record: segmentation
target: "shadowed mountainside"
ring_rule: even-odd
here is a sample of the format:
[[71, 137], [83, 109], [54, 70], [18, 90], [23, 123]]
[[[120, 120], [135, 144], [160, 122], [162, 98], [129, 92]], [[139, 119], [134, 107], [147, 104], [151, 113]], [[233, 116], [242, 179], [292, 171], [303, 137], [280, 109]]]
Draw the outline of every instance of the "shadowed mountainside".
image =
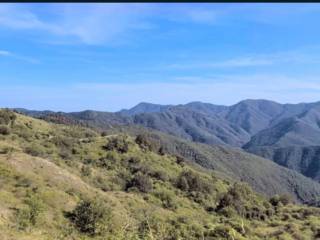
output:
[[[95, 128], [106, 129], [122, 125], [138, 125], [159, 131], [195, 142], [213, 145], [240, 147], [247, 151], [272, 160], [281, 165], [298, 171], [309, 177], [318, 180], [319, 165], [317, 151], [311, 150], [320, 145], [320, 102], [293, 104], [281, 104], [266, 100], [252, 100], [248, 99], [231, 106], [224, 106], [198, 102], [194, 102], [183, 105], [161, 105], [146, 103], [139, 104], [131, 109], [113, 113], [94, 111], [89, 110], [75, 113], [54, 113], [49, 111], [39, 112], [20, 109], [19, 111], [29, 115], [49, 120], [55, 114], [62, 115], [71, 122], [75, 121]], [[308, 151], [307, 155], [302, 153]]]

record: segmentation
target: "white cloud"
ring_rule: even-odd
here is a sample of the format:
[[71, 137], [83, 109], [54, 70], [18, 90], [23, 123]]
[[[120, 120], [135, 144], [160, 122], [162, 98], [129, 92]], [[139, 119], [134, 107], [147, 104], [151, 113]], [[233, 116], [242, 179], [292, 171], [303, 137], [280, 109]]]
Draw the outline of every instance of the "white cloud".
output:
[[124, 33], [132, 29], [141, 28], [145, 28], [147, 25], [140, 22], [140, 18], [144, 16], [145, 8], [143, 5], [131, 4], [133, 5], [115, 4], [73, 4], [53, 5], [51, 10], [54, 16], [50, 19], [43, 19], [44, 16], [21, 5], [4, 4], [0, 6], [0, 26], [15, 29], [26, 30], [30, 29], [47, 32], [52, 35], [63, 37], [72, 37], [80, 40], [81, 42], [89, 44], [99, 44], [110, 41]]
[[23, 8], [18, 6], [19, 5], [5, 4], [1, 4], [0, 7], [0, 25], [16, 29], [27, 29], [40, 28], [44, 27], [42, 22], [32, 13]]
[[243, 57], [241, 58], [234, 58], [222, 61], [216, 61], [212, 62], [208, 61], [209, 62], [205, 62], [185, 63], [187, 64], [180, 63], [176, 64], [172, 64], [168, 66], [169, 68], [180, 69], [204, 68], [230, 68], [247, 67], [264, 66], [268, 65], [272, 65], [275, 61], [273, 59], [254, 57]]
[[40, 63], [40, 61], [34, 58], [30, 57], [17, 54], [4, 50], [0, 50], [0, 58], [1, 56], [4, 57], [8, 57], [19, 60], [35, 64], [38, 63]]
[[12, 54], [9, 52], [4, 50], [0, 50], [0, 56], [9, 56]]
[[[176, 7], [171, 10], [166, 6], [159, 4], [144, 4], [140, 3], [133, 4], [109, 3], [111, 4], [93, 3], [91, 4], [52, 4], [46, 11], [41, 11], [40, 6], [27, 8], [25, 5], [13, 4], [4, 4], [0, 5], [0, 26], [18, 30], [31, 30], [45, 32], [52, 36], [46, 41], [53, 43], [71, 43], [77, 40], [86, 44], [105, 44], [103, 43], [113, 44], [120, 41], [126, 41], [127, 35], [134, 31], [145, 30], [155, 27], [152, 18], [156, 17], [163, 18], [169, 21], [180, 21], [181, 19], [194, 22], [203, 23], [211, 22], [215, 19], [215, 15], [213, 11], [200, 8], [181, 7], [183, 8]], [[51, 14], [50, 17], [44, 17], [47, 12]], [[58, 39], [51, 39], [58, 36]]]
[[240, 57], [236, 57], [228, 59], [211, 61], [211, 60], [180, 63], [174, 63], [166, 66], [167, 68], [172, 69], [202, 69], [229, 68], [255, 67], [266, 66], [274, 65], [299, 63], [300, 64], [320, 64], [320, 59], [319, 54], [320, 50], [320, 46], [309, 46], [298, 49], [288, 51], [271, 53], [269, 54], [254, 54]]

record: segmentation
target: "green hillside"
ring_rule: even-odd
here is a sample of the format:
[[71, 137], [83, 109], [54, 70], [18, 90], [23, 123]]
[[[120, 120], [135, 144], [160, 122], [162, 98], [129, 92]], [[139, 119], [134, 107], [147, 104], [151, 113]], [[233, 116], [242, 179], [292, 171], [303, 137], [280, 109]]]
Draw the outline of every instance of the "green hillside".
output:
[[217, 175], [232, 182], [239, 181], [243, 181], [249, 184], [253, 190], [262, 194], [268, 198], [276, 194], [289, 194], [296, 202], [305, 203], [309, 205], [320, 206], [320, 184], [308, 178], [297, 172], [278, 165], [268, 160], [246, 152], [239, 149], [223, 146], [213, 146], [193, 142], [172, 136], [158, 131], [137, 126], [120, 126], [107, 129], [106, 134], [126, 133], [134, 137], [141, 135], [150, 143], [153, 145], [153, 151], [158, 152], [160, 151], [170, 155], [176, 155], [181, 156], [190, 164], [196, 165], [212, 171]]
[[320, 239], [320, 209], [299, 205], [294, 205], [286, 195], [266, 199], [252, 191], [246, 184], [240, 182], [232, 183], [212, 172], [190, 164], [181, 156], [171, 155], [164, 151], [154, 151], [153, 143], [140, 136], [136, 138], [123, 134], [101, 135], [92, 130], [74, 125], [55, 124], [2, 110], [0, 117], [0, 239], [26, 240], [51, 239], [165, 239], [169, 240], [180, 239], [292, 239]]

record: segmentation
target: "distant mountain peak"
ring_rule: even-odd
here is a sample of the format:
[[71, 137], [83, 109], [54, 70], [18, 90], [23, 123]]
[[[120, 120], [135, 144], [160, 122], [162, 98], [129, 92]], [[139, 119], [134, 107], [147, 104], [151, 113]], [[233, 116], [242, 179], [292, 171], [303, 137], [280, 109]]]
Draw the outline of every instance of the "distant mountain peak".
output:
[[142, 113], [162, 112], [165, 111], [173, 105], [166, 105], [156, 104], [145, 102], [141, 102], [132, 108], [128, 109], [124, 109], [119, 112], [119, 113], [123, 115], [130, 116]]

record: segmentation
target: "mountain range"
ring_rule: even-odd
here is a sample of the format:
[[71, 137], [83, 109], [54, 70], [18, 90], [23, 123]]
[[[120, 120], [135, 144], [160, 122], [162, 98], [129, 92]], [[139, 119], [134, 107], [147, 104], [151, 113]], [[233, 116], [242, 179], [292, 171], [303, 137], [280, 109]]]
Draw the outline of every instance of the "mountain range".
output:
[[69, 113], [60, 112], [56, 113], [49, 111], [31, 111], [23, 109], [15, 109], [21, 112], [36, 117], [60, 121], [63, 115], [64, 122], [78, 122], [85, 125], [105, 130], [118, 126], [140, 126], [162, 132], [183, 139], [212, 146], [223, 146], [229, 148], [241, 148], [246, 151], [274, 161], [276, 163], [299, 172], [315, 180], [320, 182], [320, 163], [319, 159], [320, 143], [320, 102], [292, 104], [281, 104], [273, 101], [248, 99], [230, 106], [216, 105], [208, 103], [194, 102], [182, 105], [163, 105], [147, 103], [141, 103], [134, 107], [116, 112], [103, 112], [89, 110]]

